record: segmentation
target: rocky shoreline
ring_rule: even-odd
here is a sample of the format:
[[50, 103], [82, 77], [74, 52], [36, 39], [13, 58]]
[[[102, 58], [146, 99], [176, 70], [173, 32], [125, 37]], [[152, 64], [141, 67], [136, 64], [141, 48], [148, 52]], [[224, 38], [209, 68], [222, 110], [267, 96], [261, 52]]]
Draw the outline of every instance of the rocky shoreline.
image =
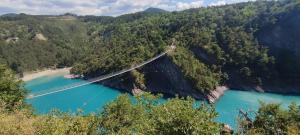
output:
[[[261, 87], [254, 85], [246, 84], [240, 81], [240, 78], [236, 78], [236, 80], [232, 80], [227, 83], [226, 82], [226, 86], [219, 86], [214, 90], [210, 93], [206, 94], [203, 94], [198, 91], [194, 89], [190, 81], [186, 80], [183, 74], [179, 68], [174, 64], [170, 58], [166, 57], [162, 57], [151, 64], [145, 66], [139, 69], [138, 68], [139, 72], [143, 73], [145, 78], [145, 89], [139, 88], [143, 91], [154, 93], [160, 93], [169, 97], [173, 97], [177, 96], [181, 97], [185, 97], [189, 96], [197, 100], [206, 100], [210, 103], [215, 103], [227, 90], [232, 89], [252, 91], [254, 90], [260, 92], [277, 92], [270, 87], [262, 86]], [[124, 91], [134, 94], [133, 89], [135, 89], [134, 84], [135, 81], [132, 78], [129, 73], [126, 73], [121, 75], [99, 82], [99, 84]]]
[[63, 76], [65, 77], [64, 78], [70, 79], [74, 79], [82, 77], [80, 75], [68, 74]]
[[214, 103], [222, 96], [223, 96], [226, 91], [230, 89], [226, 86], [217, 86], [215, 90], [211, 91], [207, 96], [207, 99], [209, 103]]

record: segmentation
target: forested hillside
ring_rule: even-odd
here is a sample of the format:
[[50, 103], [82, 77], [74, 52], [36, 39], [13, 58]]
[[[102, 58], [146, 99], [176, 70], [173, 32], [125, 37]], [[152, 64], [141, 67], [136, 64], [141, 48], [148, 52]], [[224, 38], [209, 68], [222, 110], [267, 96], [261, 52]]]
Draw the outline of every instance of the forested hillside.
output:
[[[296, 0], [288, 0], [284, 1], [265, 1], [242, 3], [217, 7], [198, 8], [177, 12], [167, 12], [158, 10], [141, 12], [114, 17], [96, 16], [78, 16], [70, 14], [59, 16], [8, 15], [0, 17], [0, 56], [3, 62], [19, 73], [46, 67], [54, 67], [73, 66], [72, 73], [81, 74], [88, 78], [108, 73], [126, 68], [150, 58], [161, 52], [174, 41], [177, 47], [176, 51], [169, 54], [152, 65], [150, 64], [145, 67], [102, 83], [109, 86], [124, 89], [130, 89], [135, 86], [153, 91], [159, 89], [169, 89], [179, 93], [188, 89], [195, 90], [205, 95], [217, 86], [226, 84], [232, 87], [240, 87], [247, 86], [251, 87], [272, 85], [277, 84], [281, 89], [287, 84], [294, 86], [298, 86], [300, 81], [299, 56], [299, 44], [297, 36], [299, 32], [298, 26], [300, 2]], [[164, 77], [160, 85], [154, 82]], [[289, 91], [295, 93], [300, 93], [299, 91]], [[283, 23], [287, 20], [289, 25]], [[283, 47], [285, 51], [281, 51]]]
[[77, 60], [81, 57], [85, 56], [86, 51], [89, 46], [86, 26], [83, 22], [76, 20], [69, 20], [62, 17], [53, 18], [49, 17], [41, 16], [33, 16], [22, 14], [18, 15], [12, 16], [2, 16], [0, 19], [0, 52], [2, 61], [6, 62], [11, 68], [19, 73], [26, 71], [28, 71], [45, 68], [46, 67], [57, 67], [70, 66]]

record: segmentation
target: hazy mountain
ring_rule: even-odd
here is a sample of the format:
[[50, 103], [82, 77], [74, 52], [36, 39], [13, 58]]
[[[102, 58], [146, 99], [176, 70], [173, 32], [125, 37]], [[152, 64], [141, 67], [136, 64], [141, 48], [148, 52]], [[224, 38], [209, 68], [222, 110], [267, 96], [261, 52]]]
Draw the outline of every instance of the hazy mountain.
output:
[[151, 7], [147, 9], [142, 12], [151, 13], [165, 13], [169, 11], [167, 11], [159, 8], [155, 8]]

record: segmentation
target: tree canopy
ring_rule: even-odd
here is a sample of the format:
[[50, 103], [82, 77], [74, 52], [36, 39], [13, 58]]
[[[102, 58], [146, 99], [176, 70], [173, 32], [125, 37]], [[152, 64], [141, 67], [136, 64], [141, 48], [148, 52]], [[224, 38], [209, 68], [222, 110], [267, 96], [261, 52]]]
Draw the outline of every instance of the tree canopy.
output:
[[242, 124], [248, 122], [241, 122], [242, 131], [247, 134], [265, 134], [280, 135], [284, 135], [299, 134], [300, 128], [300, 106], [295, 103], [290, 104], [288, 108], [289, 109], [283, 109], [283, 107], [279, 104], [270, 103], [272, 104], [261, 103], [261, 106], [258, 111], [252, 125], [250, 126], [247, 124]]
[[[191, 9], [178, 12], [140, 12], [116, 17], [78, 16], [72, 15], [72, 19], [64, 19], [68, 14], [60, 16], [37, 16], [21, 14], [12, 16], [0, 16], [0, 58], [14, 70], [18, 73], [45, 68], [53, 68], [69, 66], [73, 67], [72, 72], [87, 77], [97, 76], [129, 67], [150, 58], [163, 51], [175, 39], [178, 50], [174, 56], [169, 56], [184, 74], [186, 79], [190, 80], [196, 89], [201, 92], [206, 92], [211, 90], [219, 84], [227, 84], [238, 80], [255, 85], [259, 85], [278, 80], [282, 82], [298, 82], [300, 77], [298, 68], [300, 64], [296, 60], [295, 54], [291, 53], [297, 49], [291, 49], [284, 52], [282, 48], [270, 52], [269, 45], [264, 44], [265, 35], [261, 38], [260, 33], [274, 26], [285, 28], [280, 22], [290, 16], [297, 16], [300, 3], [296, 0], [288, 0], [284, 1], [262, 1], [241, 3], [222, 6]], [[185, 58], [189, 58], [191, 66], [187, 66]], [[289, 31], [297, 34], [297, 28]], [[278, 50], [278, 55], [272, 55]], [[292, 67], [290, 63], [294, 63]]]
[[170, 99], [162, 104], [158, 102], [158, 97], [148, 94], [137, 97], [135, 104], [127, 95], [123, 95], [119, 97], [113, 102], [107, 105], [102, 113], [100, 125], [100, 129], [101, 133], [106, 134], [174, 134], [184, 134], [189, 135], [196, 134], [215, 134], [220, 133], [221, 125], [213, 120], [217, 117], [217, 114], [213, 108], [206, 105], [202, 105], [195, 107], [195, 100], [189, 98], [184, 100], [179, 98]]
[[22, 83], [15, 75], [12, 70], [11, 70], [6, 66], [2, 64], [0, 64], [0, 102], [1, 106], [5, 106], [5, 109], [8, 110], [13, 110], [11, 109], [22, 107], [24, 104], [24, 99], [27, 93], [27, 92], [23, 87]]

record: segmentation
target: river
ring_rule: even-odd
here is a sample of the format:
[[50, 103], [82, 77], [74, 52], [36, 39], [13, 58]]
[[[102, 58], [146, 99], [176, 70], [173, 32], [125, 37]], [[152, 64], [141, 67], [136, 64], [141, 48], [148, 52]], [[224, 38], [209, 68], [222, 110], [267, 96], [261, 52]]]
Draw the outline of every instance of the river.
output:
[[[103, 108], [103, 106], [112, 101], [118, 96], [122, 93], [120, 91], [99, 85], [93, 84], [92, 84], [66, 91], [32, 99], [28, 99], [27, 102], [31, 104], [35, 110], [37, 114], [44, 114], [49, 112], [55, 108], [65, 112], [76, 112], [79, 108], [85, 112], [83, 113], [100, 112]], [[226, 123], [235, 128], [237, 124], [236, 123], [236, 119], [238, 115], [238, 110], [241, 109], [248, 111], [257, 111], [259, 106], [259, 101], [270, 103], [281, 103], [285, 108], [293, 101], [300, 104], [300, 96], [288, 96], [276, 94], [251, 92], [247, 91], [230, 90], [225, 92], [224, 96], [219, 99], [215, 106], [219, 116], [216, 120], [220, 122]], [[25, 82], [25, 87], [33, 93], [38, 91], [61, 86], [74, 83], [83, 81], [84, 80], [68, 79], [65, 78], [61, 75], [53, 75], [51, 76], [46, 76], [42, 77], [29, 81]]]

